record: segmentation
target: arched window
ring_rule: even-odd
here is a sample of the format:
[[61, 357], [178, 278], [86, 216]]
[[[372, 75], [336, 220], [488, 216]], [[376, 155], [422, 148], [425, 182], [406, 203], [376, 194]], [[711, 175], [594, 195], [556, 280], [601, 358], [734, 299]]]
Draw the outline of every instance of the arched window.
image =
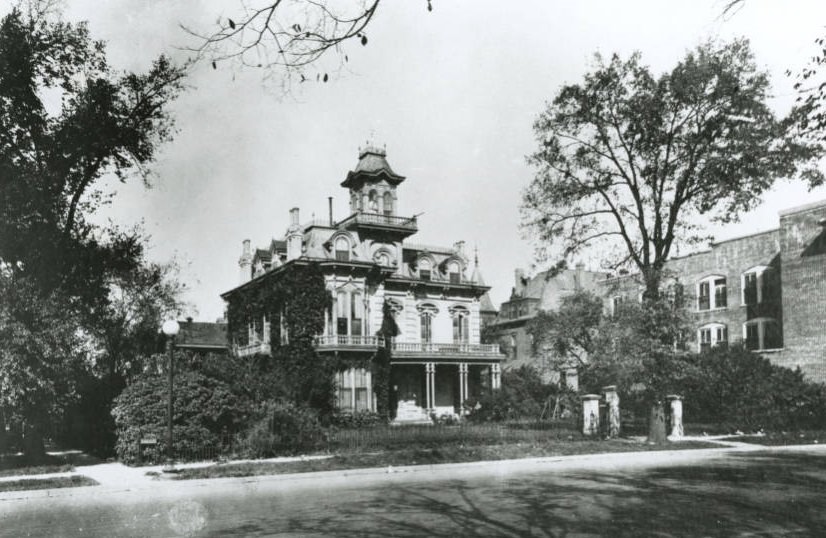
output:
[[431, 261], [427, 258], [423, 258], [419, 260], [418, 266], [419, 278], [423, 280], [431, 280], [431, 274], [432, 266]]
[[354, 292], [351, 297], [350, 335], [355, 336], [361, 336], [364, 316], [364, 306], [363, 295], [358, 292]]
[[433, 330], [433, 319], [438, 312], [438, 310], [434, 305], [427, 303], [417, 306], [420, 314], [421, 342], [428, 343], [432, 342]]
[[343, 261], [350, 261], [350, 243], [347, 238], [343, 236], [339, 236], [335, 241], [335, 248], [336, 260]]
[[469, 343], [470, 315], [468, 309], [462, 306], [457, 306], [450, 309], [453, 323], [453, 343]]
[[448, 264], [448, 268], [449, 280], [452, 283], [460, 283], [461, 279], [461, 275], [459, 263], [455, 261], [453, 261]]
[[698, 351], [702, 352], [707, 351], [713, 347], [728, 345], [728, 337], [726, 325], [718, 323], [710, 323], [705, 325], [704, 325], [698, 329]]
[[697, 287], [697, 310], [707, 310], [725, 308], [727, 305], [727, 292], [726, 277], [719, 275], [711, 275], [698, 282]]
[[765, 266], [756, 266], [744, 272], [741, 276], [741, 288], [742, 292], [741, 297], [743, 305], [751, 306], [771, 302], [772, 297], [771, 293], [774, 282], [772, 282], [772, 274], [769, 267]]
[[383, 211], [385, 215], [393, 215], [394, 212], [393, 207], [393, 197], [391, 192], [385, 192], [383, 196]]
[[349, 331], [348, 312], [349, 314], [349, 301], [350, 295], [345, 291], [339, 291], [336, 295], [336, 335], [347, 335]]
[[373, 190], [369, 192], [368, 201], [368, 211], [374, 213], [378, 213], [378, 196], [377, 191]]

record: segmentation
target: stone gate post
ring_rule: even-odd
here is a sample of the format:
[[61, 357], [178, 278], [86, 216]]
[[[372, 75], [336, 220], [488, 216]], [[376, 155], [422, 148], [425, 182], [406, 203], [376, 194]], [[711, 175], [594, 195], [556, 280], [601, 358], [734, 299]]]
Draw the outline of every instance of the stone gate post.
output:
[[603, 396], [607, 406], [607, 436], [610, 438], [618, 437], [620, 433], [620, 401], [615, 385], [602, 387]]
[[595, 394], [582, 395], [583, 423], [583, 435], [588, 436], [595, 436], [599, 434], [599, 406], [600, 396]]
[[675, 394], [666, 396], [670, 403], [671, 417], [671, 431], [668, 437], [673, 440], [677, 440], [682, 438], [684, 434], [683, 425], [683, 404], [681, 396]]

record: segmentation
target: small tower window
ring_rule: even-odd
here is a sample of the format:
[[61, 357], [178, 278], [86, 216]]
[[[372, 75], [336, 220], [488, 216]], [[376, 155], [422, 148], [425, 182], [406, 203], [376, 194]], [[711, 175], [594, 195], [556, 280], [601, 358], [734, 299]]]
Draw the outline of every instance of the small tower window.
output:
[[368, 199], [368, 211], [374, 213], [378, 213], [378, 193], [374, 190], [370, 191]]
[[393, 201], [393, 195], [389, 192], [385, 192], [383, 196], [383, 209], [384, 215], [390, 216], [394, 214]]

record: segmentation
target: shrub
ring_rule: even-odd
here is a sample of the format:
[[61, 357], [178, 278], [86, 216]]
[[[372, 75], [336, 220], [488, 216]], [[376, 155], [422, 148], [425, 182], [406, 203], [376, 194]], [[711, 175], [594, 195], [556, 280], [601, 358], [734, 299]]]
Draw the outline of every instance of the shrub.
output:
[[326, 446], [327, 437], [326, 432], [319, 422], [317, 412], [306, 407], [300, 407], [288, 402], [270, 402], [265, 404], [259, 415], [259, 419], [248, 429], [242, 440], [242, 451], [246, 456], [254, 458], [261, 458], [294, 454], [314, 451]]
[[794, 370], [773, 364], [768, 360], [737, 345], [727, 349], [717, 348], [696, 356], [698, 377], [687, 384], [684, 392], [686, 416], [687, 420], [720, 424], [731, 430], [789, 429], [822, 428], [826, 425], [826, 391], [823, 385], [806, 380], [799, 369]]
[[528, 419], [539, 420], [548, 404], [553, 405], [558, 395], [563, 405], [567, 407], [567, 399], [566, 395], [569, 391], [554, 384], [544, 384], [538, 371], [530, 366], [525, 366], [502, 373], [502, 387], [498, 390], [485, 394], [478, 398], [465, 401], [465, 408], [469, 411], [468, 420], [476, 422], [501, 421], [519, 419]]
[[362, 410], [363, 411], [347, 412], [339, 411], [330, 416], [330, 424], [336, 427], [348, 429], [370, 428], [386, 424], [387, 422], [386, 418], [381, 415], [377, 412]]
[[[225, 441], [224, 434], [242, 429], [251, 411], [249, 401], [232, 393], [226, 383], [193, 371], [184, 371], [177, 374], [174, 381], [173, 452], [178, 457], [199, 452], [216, 451]], [[168, 381], [165, 376], [153, 374], [149, 375], [144, 374], [125, 389], [115, 400], [112, 412], [115, 422], [117, 437], [115, 449], [119, 459], [127, 464], [138, 461], [139, 439], [153, 435], [159, 442], [148, 456], [159, 456], [167, 451], [167, 409]]]

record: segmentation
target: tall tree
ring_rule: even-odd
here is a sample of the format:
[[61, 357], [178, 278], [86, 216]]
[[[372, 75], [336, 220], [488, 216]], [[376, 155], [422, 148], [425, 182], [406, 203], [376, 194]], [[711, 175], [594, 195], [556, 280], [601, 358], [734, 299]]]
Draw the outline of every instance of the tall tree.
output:
[[642, 274], [649, 299], [658, 297], [662, 270], [676, 244], [697, 244], [705, 239], [701, 224], [708, 221], [729, 222], [756, 205], [762, 193], [779, 178], [799, 176], [818, 186], [824, 179], [814, 163], [823, 153], [823, 145], [800, 138], [794, 127], [794, 115], [779, 120], [768, 106], [769, 77], [757, 68], [747, 41], [742, 39], [726, 44], [707, 43], [690, 52], [669, 72], [655, 77], [637, 53], [624, 60], [614, 54], [607, 62], [597, 55], [597, 66], [581, 83], [564, 86], [533, 125], [540, 148], [528, 159], [538, 171], [523, 197], [523, 226], [539, 240], [539, 256], [558, 254], [568, 257], [587, 247], [603, 247], [602, 253], [613, 252], [610, 261], [614, 267], [630, 265]]
[[0, 370], [3, 374], [2, 404], [27, 426], [27, 450], [32, 458], [42, 452], [42, 435], [49, 417], [53, 418], [73, 395], [69, 370], [80, 365], [90, 350], [87, 337], [77, 344], [79, 336], [94, 334], [98, 322], [110, 305], [113, 275], [125, 275], [141, 267], [143, 244], [136, 233], [94, 226], [88, 217], [107, 201], [100, 187], [101, 179], [113, 175], [124, 181], [131, 177], [148, 178], [149, 166], [159, 145], [171, 137], [173, 124], [167, 107], [182, 89], [183, 68], [174, 66], [164, 57], [157, 58], [146, 73], [117, 73], [106, 61], [104, 43], [91, 39], [86, 25], [63, 22], [46, 1], [32, 0], [27, 11], [14, 9], [0, 20], [0, 265], [3, 295], [0, 316]]
[[[806, 136], [826, 141], [826, 68], [826, 33], [814, 39], [815, 50], [813, 55], [809, 57], [803, 67], [798, 69], [788, 68], [786, 74], [795, 78], [794, 88], [797, 93], [796, 101], [798, 105], [795, 116], [796, 122], [802, 136]], [[746, 0], [726, 0], [721, 15], [725, 17], [732, 16], [746, 5]]]

